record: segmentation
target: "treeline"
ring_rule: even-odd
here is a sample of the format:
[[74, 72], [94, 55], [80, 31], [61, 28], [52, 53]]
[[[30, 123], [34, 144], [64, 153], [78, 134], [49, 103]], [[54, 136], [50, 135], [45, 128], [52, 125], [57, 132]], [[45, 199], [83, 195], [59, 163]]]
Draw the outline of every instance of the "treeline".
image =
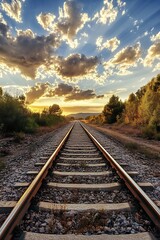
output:
[[115, 123], [122, 124], [128, 124], [132, 126], [136, 126], [142, 130], [142, 134], [146, 137], [151, 139], [154, 138], [160, 140], [160, 74], [156, 75], [149, 83], [142, 87], [135, 93], [131, 93], [126, 101], [124, 102], [121, 101], [118, 96], [113, 95], [109, 100], [109, 101], [104, 107], [103, 112], [99, 116], [93, 117], [89, 117], [86, 119], [90, 122], [98, 124], [108, 123], [109, 124]]
[[13, 97], [6, 93], [3, 94], [2, 88], [0, 88], [0, 131], [1, 133], [16, 132], [33, 133], [36, 131], [39, 126], [51, 126], [60, 123], [65, 122], [66, 120], [64, 116], [62, 116], [62, 112], [59, 106], [60, 105], [54, 104], [48, 108], [44, 109], [42, 113], [34, 113], [29, 110], [25, 104], [25, 97], [23, 96], [17, 97]]

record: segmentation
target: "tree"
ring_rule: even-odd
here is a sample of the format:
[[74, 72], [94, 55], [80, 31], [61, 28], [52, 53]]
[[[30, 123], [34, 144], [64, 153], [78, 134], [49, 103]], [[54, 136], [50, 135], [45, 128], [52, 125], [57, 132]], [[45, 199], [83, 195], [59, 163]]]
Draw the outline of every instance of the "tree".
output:
[[128, 100], [125, 103], [125, 108], [124, 115], [125, 123], [136, 124], [136, 123], [138, 119], [138, 102], [139, 104], [137, 96], [133, 93], [132, 92], [129, 96]]
[[[156, 75], [158, 76], [154, 78], [145, 86], [146, 88], [146, 89], [145, 93], [142, 98], [139, 107], [139, 123], [142, 125], [150, 125], [152, 121], [153, 122], [158, 124], [159, 119], [155, 119], [158, 118], [158, 111], [160, 104], [160, 75]], [[152, 119], [153, 115], [155, 117]], [[153, 120], [154, 118], [154, 122]]]
[[124, 107], [124, 103], [122, 103], [121, 99], [120, 101], [118, 96], [112, 95], [112, 96], [109, 100], [108, 104], [105, 105], [104, 108], [103, 112], [102, 112], [105, 118], [106, 123], [115, 123], [117, 121], [117, 117], [120, 117], [122, 114]]
[[49, 114], [54, 115], [60, 116], [62, 113], [62, 111], [59, 105], [57, 104], [53, 104], [53, 105], [49, 107]]
[[24, 107], [23, 103], [18, 100], [18, 99], [13, 97], [6, 93], [7, 94], [4, 94], [0, 102], [0, 124], [2, 132], [10, 132], [17, 131], [15, 132], [22, 131], [29, 131], [33, 125], [33, 122], [31, 125], [31, 119], [30, 115], [31, 115], [27, 108]]
[[22, 104], [24, 104], [26, 99], [24, 95], [23, 94], [19, 96], [18, 99]]
[[1, 87], [0, 88], [0, 97], [2, 97], [3, 93], [3, 91]]

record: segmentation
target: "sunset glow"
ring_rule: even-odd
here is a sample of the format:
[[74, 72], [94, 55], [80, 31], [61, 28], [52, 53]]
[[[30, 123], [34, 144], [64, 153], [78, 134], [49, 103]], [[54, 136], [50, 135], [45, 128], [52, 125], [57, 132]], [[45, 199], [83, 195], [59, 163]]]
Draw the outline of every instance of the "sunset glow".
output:
[[126, 0], [95, 0], [91, 1], [81, 0], [50, 0], [46, 1], [40, 0], [0, 0], [0, 86], [7, 92], [15, 96], [22, 94], [26, 95], [26, 102], [33, 111], [41, 111], [44, 107], [59, 103], [65, 115], [72, 113], [83, 112], [89, 112], [94, 113], [102, 111], [103, 107], [108, 101], [112, 94], [119, 96], [122, 100], [126, 99], [130, 93], [135, 92], [142, 86], [146, 84], [152, 77], [159, 73], [160, 67], [160, 6], [159, 1], [155, 0], [150, 1], [138, 0], [134, 1]]

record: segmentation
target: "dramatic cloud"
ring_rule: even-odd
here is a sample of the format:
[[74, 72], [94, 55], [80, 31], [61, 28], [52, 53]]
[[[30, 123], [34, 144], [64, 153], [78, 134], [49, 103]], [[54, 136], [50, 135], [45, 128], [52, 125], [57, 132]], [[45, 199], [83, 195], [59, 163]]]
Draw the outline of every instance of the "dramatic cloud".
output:
[[[8, 36], [9, 31], [9, 27], [5, 24], [2, 22], [0, 22], [0, 39], [1, 41], [6, 37]], [[0, 43], [0, 48], [1, 46], [1, 42]], [[1, 47], [0, 49], [1, 51]], [[3, 45], [3, 42], [2, 43]]]
[[160, 69], [160, 62], [156, 64], [153, 70], [153, 73], [155, 71], [159, 71]]
[[132, 47], [133, 46], [129, 46], [125, 48], [124, 48], [115, 55], [111, 62], [114, 64], [119, 65], [120, 65], [120, 67], [126, 68], [128, 67], [135, 66], [137, 61], [140, 57], [141, 53], [140, 49], [140, 45], [139, 43], [137, 44], [136, 45]]
[[130, 71], [125, 68], [123, 68], [119, 69], [119, 70], [116, 74], [121, 76], [130, 75], [134, 73]]
[[19, 30], [17, 30], [17, 37], [14, 38], [10, 36], [8, 36], [8, 30], [9, 30], [8, 26], [2, 23], [0, 23], [0, 64], [4, 64], [10, 68], [12, 72], [15, 71], [20, 71], [23, 76], [33, 79], [35, 78], [37, 73], [37, 69], [41, 66], [48, 66], [53, 49], [58, 46], [59, 43], [55, 36], [56, 35], [51, 34], [47, 36], [35, 36], [33, 32], [29, 29], [25, 31]]
[[62, 35], [66, 37], [66, 39], [71, 40], [75, 37], [79, 30], [83, 28], [86, 22], [90, 20], [89, 19], [88, 14], [84, 13], [81, 13], [82, 8], [81, 7], [76, 1], [71, 0], [64, 3], [63, 8], [60, 8], [59, 11], [59, 16], [58, 21], [55, 25], [55, 28], [62, 33]]
[[46, 30], [50, 30], [52, 27], [53, 22], [56, 17], [56, 16], [50, 13], [41, 13], [36, 17], [39, 24]]
[[56, 32], [56, 33], [61, 35], [62, 40], [67, 41], [68, 44], [73, 48], [77, 47], [78, 43], [77, 39], [74, 39], [79, 31], [80, 30], [84, 27], [85, 23], [89, 21], [89, 19], [88, 14], [84, 13], [81, 13], [82, 9], [81, 5], [77, 2], [72, 0], [67, 0], [69, 1], [64, 2], [63, 7], [59, 9], [59, 16], [55, 21], [55, 16], [49, 13], [42, 13], [39, 15], [37, 17], [38, 22], [44, 29]]
[[112, 52], [117, 49], [120, 43], [120, 40], [119, 40], [115, 37], [111, 39], [106, 41], [106, 42], [103, 41], [103, 37], [102, 36], [98, 37], [98, 38], [96, 42], [96, 44], [99, 50], [104, 50], [102, 49], [106, 48], [108, 49]]
[[49, 97], [57, 95], [58, 96], [63, 96], [69, 94], [73, 91], [73, 87], [67, 84], [61, 83], [59, 84], [58, 85], [58, 86], [53, 89], [50, 89], [47, 95]]
[[25, 93], [28, 88], [27, 86], [13, 85], [6, 85], [8, 86], [4, 86], [2, 87], [3, 91], [4, 92], [5, 92], [13, 96], [17, 96], [16, 97], [21, 95], [25, 95]]
[[96, 96], [95, 92], [92, 90], [80, 90], [76, 91], [73, 91], [70, 95], [66, 96], [65, 101], [78, 100], [92, 99], [95, 98], [103, 98], [104, 96], [102, 95]]
[[22, 22], [21, 14], [22, 6], [22, 2], [19, 0], [12, 0], [11, 3], [6, 3], [8, 2], [3, 1], [1, 4], [2, 9], [6, 12], [7, 15], [13, 19], [18, 22]]
[[104, 0], [104, 5], [101, 10], [94, 15], [93, 20], [97, 20], [96, 23], [109, 24], [113, 22], [114, 20], [115, 22], [116, 16], [117, 18], [118, 10], [114, 7], [113, 2], [113, 0]]
[[155, 41], [160, 41], [160, 33], [159, 31], [156, 35], [152, 35], [150, 39], [152, 39], [150, 40], [154, 42]]
[[64, 78], [70, 79], [74, 78], [78, 78], [89, 75], [89, 74], [94, 73], [99, 62], [99, 59], [96, 57], [92, 57], [88, 58], [84, 55], [76, 54], [74, 54], [67, 57], [68, 58], [58, 57], [54, 64], [55, 69], [57, 74], [63, 77]]
[[99, 60], [97, 57], [90, 57], [88, 58], [84, 55], [77, 54], [73, 54], [65, 58], [56, 56], [53, 55], [54, 51], [59, 45], [59, 41], [53, 33], [47, 36], [38, 36], [33, 33], [31, 29], [24, 30], [17, 30], [17, 37], [12, 37], [9, 33], [9, 27], [5, 24], [0, 22], [0, 64], [5, 64], [9, 68], [11, 72], [21, 72], [22, 75], [29, 79], [34, 79], [38, 77], [42, 78], [41, 74], [41, 70], [46, 74], [55, 74], [61, 78], [73, 80], [79, 80], [80, 78], [88, 76], [96, 72], [96, 67], [98, 66]]
[[149, 66], [151, 67], [154, 61], [154, 60], [158, 59], [159, 61], [160, 57], [160, 42], [158, 43], [156, 43], [150, 46], [150, 48], [148, 50], [146, 58], [144, 60], [144, 66]]
[[26, 92], [26, 101], [29, 105], [30, 104], [34, 102], [41, 97], [46, 93], [50, 85], [49, 83], [37, 83], [36, 85], [30, 88], [28, 92]]
[[2, 14], [0, 12], [0, 23], [2, 23], [6, 25], [7, 25], [6, 21], [4, 19]]
[[16, 29], [18, 38], [20, 36], [28, 37], [32, 39], [35, 38], [35, 34], [33, 33], [31, 29], [21, 30]]
[[42, 97], [46, 97], [48, 98], [57, 96], [60, 97], [64, 97], [64, 101], [79, 100], [91, 99], [98, 98], [102, 98], [105, 96], [103, 95], [96, 95], [96, 93], [92, 90], [82, 90], [77, 86], [74, 87], [70, 85], [63, 83], [61, 83], [56, 86], [52, 85], [48, 83], [38, 83], [33, 87], [31, 87], [29, 91], [25, 94], [27, 99], [27, 103], [30, 104]]
[[[150, 47], [147, 52], [147, 56], [145, 58], [143, 62], [145, 67], [146, 66], [152, 67], [153, 62], [157, 59], [158, 60], [160, 60], [160, 33], [159, 31], [156, 35], [152, 35], [150, 39], [151, 39], [152, 42], [154, 42], [154, 44], [150, 46]], [[160, 65], [157, 64], [153, 70], [154, 71], [159, 70], [156, 68]]]
[[54, 95], [61, 96], [65, 96], [65, 101], [77, 100], [81, 100], [97, 98], [103, 98], [103, 95], [96, 95], [96, 93], [92, 90], [81, 90], [78, 86], [74, 87], [73, 87], [70, 85], [62, 83], [61, 83], [54, 89], [50, 90], [48, 95], [46, 96], [56, 96]]
[[120, 8], [126, 6], [126, 2], [125, 2], [121, 0], [117, 0], [117, 3]]
[[106, 73], [107, 71], [108, 76], [110, 76], [114, 74], [119, 75], [129, 75], [133, 73], [129, 69], [132, 67], [136, 67], [138, 62], [140, 61], [141, 51], [140, 47], [140, 43], [138, 43], [134, 46], [128, 46], [120, 51], [111, 59], [107, 62], [104, 62], [103, 64], [105, 71]]

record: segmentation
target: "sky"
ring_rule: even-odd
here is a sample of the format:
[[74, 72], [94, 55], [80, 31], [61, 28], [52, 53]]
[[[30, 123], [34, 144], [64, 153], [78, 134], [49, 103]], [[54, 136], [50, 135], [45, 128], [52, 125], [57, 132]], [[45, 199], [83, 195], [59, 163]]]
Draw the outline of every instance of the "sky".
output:
[[55, 104], [59, 104], [65, 114], [81, 112], [101, 112], [104, 106], [113, 94], [119, 96], [123, 101], [128, 98], [130, 93], [135, 92], [149, 81], [160, 72], [160, 4], [159, 0], [80, 0], [11, 0], [0, 0], [0, 85], [4, 91], [14, 96], [25, 95], [26, 100], [26, 104], [34, 109], [38, 109]]

